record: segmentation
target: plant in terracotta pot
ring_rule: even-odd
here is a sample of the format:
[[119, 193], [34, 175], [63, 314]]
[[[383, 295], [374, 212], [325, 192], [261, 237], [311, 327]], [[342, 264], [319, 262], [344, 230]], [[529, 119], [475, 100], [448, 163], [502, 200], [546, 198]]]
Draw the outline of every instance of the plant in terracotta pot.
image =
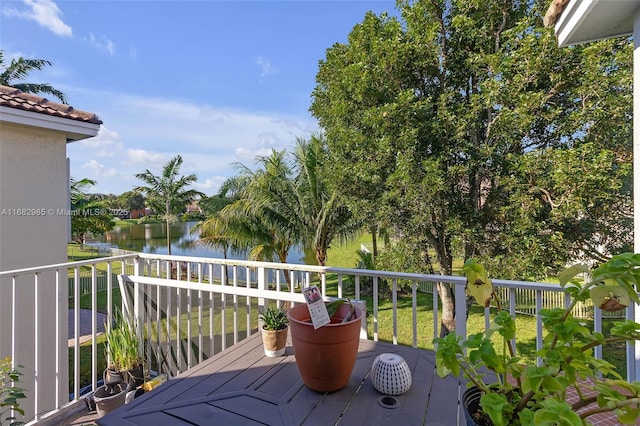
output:
[[288, 315], [294, 353], [296, 361], [303, 383], [310, 389], [320, 392], [333, 392], [344, 388], [348, 383], [355, 365], [359, 344], [362, 310], [349, 301], [341, 299], [326, 304], [330, 322], [316, 329], [311, 321], [311, 315], [307, 304], [299, 304], [289, 309]]
[[144, 382], [144, 364], [139, 348], [139, 339], [132, 321], [116, 311], [114, 324], [105, 323], [105, 330], [106, 342], [105, 351], [108, 361], [108, 365], [105, 374], [105, 383], [110, 383], [119, 381], [131, 384], [132, 389], [140, 385]]
[[[498, 311], [488, 331], [468, 336], [465, 341], [453, 334], [436, 339], [436, 367], [439, 375], [462, 374], [469, 382], [463, 399], [468, 405], [468, 424], [489, 425], [585, 425], [591, 415], [604, 412], [613, 412], [621, 424], [635, 424], [640, 416], [640, 382], [629, 383], [621, 378], [611, 363], [594, 358], [593, 349], [604, 344], [638, 340], [640, 336], [640, 324], [628, 320], [617, 322], [606, 336], [585, 326], [583, 320], [573, 317], [572, 310], [576, 303], [590, 298], [599, 309], [618, 310], [638, 300], [637, 289], [640, 282], [640, 254], [618, 254], [592, 271], [584, 265], [571, 266], [560, 275], [560, 282], [571, 299], [566, 309], [545, 309], [540, 311], [546, 333], [542, 347], [536, 354], [541, 363], [527, 363], [515, 354], [512, 342], [516, 333], [515, 320], [509, 313], [502, 311], [491, 281], [480, 264], [471, 259], [465, 263], [463, 270], [467, 278], [467, 294], [487, 308], [492, 300], [497, 300]], [[590, 278], [583, 281], [574, 280], [575, 275], [590, 272]], [[569, 403], [567, 395], [570, 391], [578, 396]]]
[[286, 311], [283, 308], [272, 305], [267, 307], [265, 311], [259, 315], [259, 319], [263, 322], [262, 327], [262, 336], [265, 354], [265, 356], [272, 357], [282, 356], [285, 351], [288, 333], [288, 320]]

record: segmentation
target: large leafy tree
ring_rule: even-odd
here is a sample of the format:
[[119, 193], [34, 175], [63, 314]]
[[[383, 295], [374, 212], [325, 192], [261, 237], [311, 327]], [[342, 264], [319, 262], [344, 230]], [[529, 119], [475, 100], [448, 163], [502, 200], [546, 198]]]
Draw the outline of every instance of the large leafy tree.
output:
[[148, 205], [157, 212], [163, 212], [163, 216], [166, 224], [166, 233], [168, 254], [171, 255], [171, 237], [170, 226], [172, 222], [175, 222], [177, 213], [185, 210], [186, 206], [197, 198], [205, 195], [198, 191], [187, 187], [197, 181], [196, 174], [180, 175], [180, 169], [183, 163], [182, 157], [179, 154], [167, 162], [163, 167], [160, 175], [155, 175], [147, 169], [142, 173], [136, 174], [135, 177], [145, 182], [148, 186], [139, 186], [133, 189], [146, 195]]
[[118, 208], [130, 211], [144, 209], [145, 205], [145, 199], [143, 194], [138, 191], [128, 191], [123, 193], [117, 197], [116, 202]]
[[[431, 268], [431, 254], [441, 274], [451, 274], [454, 257], [503, 257], [512, 263], [511, 273], [522, 278], [536, 276], [559, 265], [600, 238], [607, 222], [624, 229], [624, 215], [605, 216], [588, 209], [590, 196], [602, 200], [617, 199], [622, 206], [629, 197], [616, 195], [629, 186], [621, 183], [629, 176], [621, 165], [628, 158], [629, 134], [626, 125], [614, 125], [603, 118], [612, 116], [627, 123], [630, 105], [625, 97], [615, 101], [610, 93], [628, 93], [630, 82], [628, 76], [630, 51], [624, 43], [598, 43], [588, 48], [559, 49], [552, 30], [541, 26], [546, 2], [431, 0], [399, 3], [402, 19], [369, 13], [349, 34], [348, 43], [331, 46], [319, 67], [311, 109], [326, 133], [335, 187], [344, 189], [356, 205], [367, 204], [366, 218], [396, 231], [402, 238], [420, 250], [405, 250], [421, 256], [426, 272]], [[442, 334], [454, 328], [453, 289], [446, 285], [437, 286], [443, 303]], [[554, 207], [560, 193], [580, 188], [563, 212]], [[584, 158], [595, 166], [599, 157], [608, 159], [601, 167], [578, 167], [580, 162], [571, 158]], [[597, 178], [611, 169], [617, 171], [610, 181]], [[572, 215], [589, 219], [581, 224], [568, 218]], [[561, 164], [563, 173], [554, 173], [553, 162]], [[579, 236], [590, 244], [571, 244]], [[576, 151], [591, 141], [591, 150]], [[526, 204], [535, 205], [535, 209], [517, 208]]]
[[22, 57], [13, 60], [7, 65], [4, 60], [4, 51], [0, 50], [0, 84], [7, 86], [14, 87], [26, 93], [37, 94], [39, 93], [51, 95], [58, 99], [66, 105], [67, 99], [64, 93], [57, 89], [46, 83], [35, 83], [21, 82], [26, 79], [33, 70], [40, 70], [48, 66], [53, 66], [50, 61], [42, 59], [26, 59]]
[[71, 224], [72, 240], [83, 246], [87, 234], [100, 235], [112, 229], [114, 225], [113, 218], [109, 211], [107, 204], [100, 195], [87, 193], [86, 190], [97, 183], [93, 180], [86, 178], [78, 180], [70, 178], [71, 214]]

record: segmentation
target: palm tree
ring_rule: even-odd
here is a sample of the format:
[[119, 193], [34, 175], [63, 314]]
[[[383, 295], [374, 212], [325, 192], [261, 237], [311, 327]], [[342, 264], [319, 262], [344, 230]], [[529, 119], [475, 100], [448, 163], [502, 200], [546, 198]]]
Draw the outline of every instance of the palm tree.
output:
[[179, 176], [179, 172], [183, 161], [181, 156], [177, 155], [166, 163], [163, 167], [161, 176], [157, 176], [151, 173], [148, 169], [134, 176], [144, 182], [149, 186], [139, 186], [133, 190], [143, 192], [147, 197], [147, 201], [150, 206], [158, 212], [163, 211], [166, 224], [167, 246], [169, 255], [171, 255], [170, 224], [175, 220], [175, 215], [198, 197], [204, 196], [204, 194], [196, 190], [190, 189], [186, 189], [189, 185], [197, 181], [197, 177], [194, 173], [187, 176]]
[[328, 189], [323, 175], [326, 152], [324, 141], [321, 136], [314, 136], [308, 141], [299, 138], [295, 153], [290, 157], [283, 151], [273, 151], [269, 157], [257, 157], [258, 168], [255, 172], [240, 163], [240, 175], [227, 183], [223, 188], [232, 188], [238, 199], [220, 212], [228, 233], [249, 242], [251, 249], [249, 255], [256, 260], [277, 260], [286, 264], [289, 249], [297, 244], [313, 247], [319, 265], [325, 265], [328, 247], [337, 238], [345, 238], [354, 234], [359, 227], [350, 211], [339, 199], [337, 193]]
[[42, 59], [26, 59], [22, 57], [12, 60], [9, 65], [5, 65], [4, 58], [4, 52], [0, 50], [0, 85], [10, 86], [20, 90], [26, 93], [36, 94], [41, 93], [50, 95], [55, 97], [65, 104], [67, 104], [67, 99], [63, 92], [56, 89], [49, 84], [25, 83], [17, 83], [16, 80], [22, 80], [28, 77], [29, 73], [34, 70], [40, 70], [47, 66], [53, 66], [50, 61]]
[[71, 227], [72, 239], [80, 244], [81, 249], [85, 241], [85, 237], [89, 233], [96, 235], [103, 234], [112, 229], [114, 225], [112, 215], [109, 214], [106, 203], [100, 194], [89, 194], [84, 191], [97, 183], [93, 180], [86, 178], [78, 180], [71, 178], [70, 183]]
[[343, 240], [354, 235], [361, 225], [354, 217], [351, 211], [340, 199], [337, 192], [329, 189], [324, 178], [325, 168], [325, 161], [327, 157], [326, 144], [322, 135], [314, 134], [307, 140], [298, 137], [294, 155], [297, 172], [296, 178], [299, 195], [303, 199], [298, 203], [305, 208], [300, 212], [301, 216], [299, 220], [303, 225], [304, 243], [314, 248], [318, 265], [324, 266], [327, 258], [327, 252], [332, 242], [337, 238]]

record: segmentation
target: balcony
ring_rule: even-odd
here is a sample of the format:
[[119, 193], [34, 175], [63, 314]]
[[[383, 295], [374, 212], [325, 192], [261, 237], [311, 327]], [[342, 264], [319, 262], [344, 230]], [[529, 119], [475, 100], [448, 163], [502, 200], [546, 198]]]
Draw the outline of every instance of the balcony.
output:
[[[257, 333], [259, 308], [268, 302], [305, 303], [300, 289], [315, 282], [327, 297], [348, 297], [364, 301], [367, 310], [366, 337], [369, 341], [429, 350], [439, 329], [439, 299], [432, 294], [438, 281], [453, 284], [457, 302], [456, 332], [463, 336], [489, 325], [489, 309], [473, 308], [472, 316], [481, 320], [466, 322], [465, 279], [460, 277], [204, 258], [153, 255], [140, 253], [91, 260], [0, 272], [0, 284], [10, 288], [12, 316], [8, 329], [11, 351], [1, 356], [11, 356], [15, 365], [25, 365], [22, 387], [29, 389], [25, 403], [30, 424], [59, 424], [61, 418], [84, 410], [83, 398], [98, 387], [103, 375], [103, 340], [100, 335], [103, 318], [111, 322], [115, 306], [137, 318], [138, 333], [142, 337], [147, 367], [152, 371], [172, 378], [198, 365]], [[515, 316], [520, 327], [535, 329], [535, 339], [517, 339], [517, 347], [523, 356], [530, 356], [542, 345], [543, 333], [541, 320], [537, 313], [540, 309], [561, 306], [566, 303], [562, 289], [557, 284], [494, 280], [510, 313]], [[55, 325], [55, 348], [45, 343], [38, 316], [42, 309], [54, 309], [56, 318], [66, 318], [69, 307], [87, 306], [89, 310], [72, 310], [73, 338], [68, 340], [68, 327], [63, 319]], [[69, 286], [69, 299], [41, 307], [39, 294], [46, 288]], [[583, 305], [574, 313], [583, 317], [598, 331], [608, 322], [599, 310]], [[622, 350], [625, 362], [620, 372], [630, 380], [637, 380], [634, 348], [629, 346]], [[34, 318], [32, 325], [16, 321], [16, 307], [32, 306]], [[20, 339], [34, 339], [36, 351], [25, 356], [18, 350]], [[632, 319], [634, 314], [632, 306], [615, 315]], [[41, 368], [55, 357], [54, 370]], [[601, 349], [595, 356], [603, 357]], [[60, 343], [69, 341], [68, 348]]]

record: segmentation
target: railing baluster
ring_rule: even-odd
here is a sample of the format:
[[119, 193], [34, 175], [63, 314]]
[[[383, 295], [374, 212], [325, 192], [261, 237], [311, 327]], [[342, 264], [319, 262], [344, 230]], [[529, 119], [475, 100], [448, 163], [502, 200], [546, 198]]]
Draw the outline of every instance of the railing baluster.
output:
[[[210, 356], [212, 356], [216, 353], [214, 345], [214, 332], [215, 298], [214, 300], [215, 293], [209, 291], [209, 325], [210, 347]], [[213, 264], [209, 264], [209, 283], [212, 287], [214, 284], [214, 275]]]
[[80, 387], [80, 351], [79, 340], [80, 328], [79, 330], [80, 313], [79, 309], [80, 305], [80, 272], [78, 266], [74, 268], [74, 398], [76, 401], [79, 397]]
[[[250, 295], [245, 297], [246, 305], [246, 337], [250, 336], [252, 328], [251, 325], [251, 299]], [[251, 288], [251, 280], [250, 269], [247, 265], [246, 270], [246, 277], [247, 275], [246, 284], [246, 288]]]
[[[198, 300], [198, 363], [201, 363], [203, 360], [203, 331], [202, 327], [203, 319], [203, 307], [202, 292], [200, 289], [197, 294]], [[198, 263], [198, 278], [197, 276], [198, 283], [203, 283], [202, 263]]]
[[[511, 288], [507, 291], [509, 291], [509, 312], [516, 322], [517, 321], [516, 310], [516, 296], [515, 289]], [[515, 355], [517, 352], [516, 341], [515, 336], [512, 340], [512, 347]]]
[[432, 298], [432, 311], [434, 316], [433, 327], [433, 334], [434, 338], [438, 336], [439, 314], [439, 305], [438, 301], [439, 299], [437, 291], [437, 282], [432, 282], [433, 293]]
[[395, 277], [392, 281], [392, 313], [393, 335], [393, 344], [396, 345], [398, 344], [397, 333], [398, 332], [397, 327], [397, 280]]
[[[235, 293], [233, 296], [233, 330], [234, 328], [233, 336], [234, 346], [238, 341], [238, 297]], [[238, 287], [238, 269], [237, 265], [233, 265], [233, 287]]]
[[[34, 306], [34, 337], [35, 341], [34, 348], [34, 395], [39, 395], [40, 379], [40, 372], [41, 374], [40, 366], [41, 344], [40, 335], [41, 337], [40, 310], [40, 288], [38, 280], [39, 274], [35, 272], [34, 277], [34, 293], [35, 297]], [[35, 398], [34, 405], [35, 420], [38, 420], [40, 416], [39, 402], [39, 398]]]
[[373, 335], [374, 341], [378, 342], [378, 308], [379, 304], [378, 297], [379, 293], [378, 292], [378, 277], [376, 274], [373, 278]]
[[411, 281], [411, 313], [413, 333], [413, 347], [416, 348], [418, 347], [418, 282], [414, 280], [415, 281]]
[[[226, 348], [226, 295], [223, 291], [221, 294], [221, 313], [220, 317], [221, 325], [221, 351], [224, 351]], [[222, 280], [221, 284], [223, 287], [227, 285], [227, 278], [226, 274], [227, 270], [225, 265], [222, 269], [222, 275], [221, 273]]]
[[[60, 383], [62, 379], [61, 374], [61, 365], [60, 354], [61, 348], [60, 344], [61, 338], [61, 323], [60, 318], [62, 313], [61, 308], [62, 300], [56, 303], [55, 314], [55, 370], [56, 375], [55, 380], [55, 406], [58, 407], [62, 405], [60, 398]], [[60, 269], [55, 269], [55, 292], [57, 296], [61, 294], [60, 275]], [[65, 304], [63, 305], [67, 306], [67, 316], [68, 314], [68, 296]], [[68, 285], [67, 286], [65, 293], [68, 293]]]
[[[536, 316], [536, 351], [538, 351], [542, 348], [543, 344], [543, 325], [541, 316], [538, 313]], [[543, 293], [540, 289], [535, 291], [536, 297], [536, 312], [539, 313], [543, 306]], [[542, 361], [542, 357], [538, 357], [538, 365], [541, 365]]]

